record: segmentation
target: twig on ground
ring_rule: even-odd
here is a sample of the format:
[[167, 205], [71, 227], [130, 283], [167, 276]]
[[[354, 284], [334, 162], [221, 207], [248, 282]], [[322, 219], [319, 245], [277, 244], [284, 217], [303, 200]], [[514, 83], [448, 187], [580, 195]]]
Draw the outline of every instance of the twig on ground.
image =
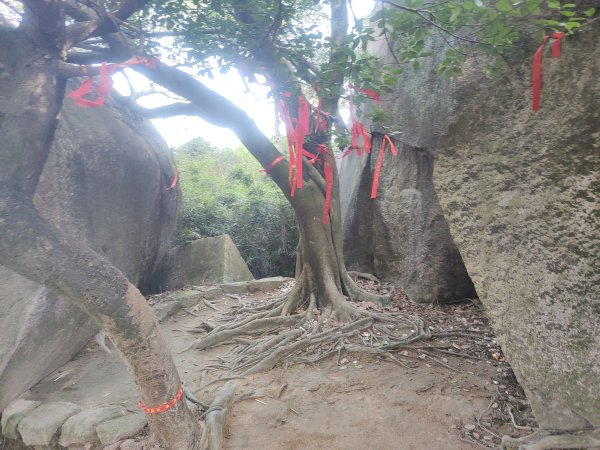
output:
[[276, 396], [276, 399], [279, 399], [286, 388], [287, 388], [288, 384], [286, 381], [279, 389], [279, 390]]

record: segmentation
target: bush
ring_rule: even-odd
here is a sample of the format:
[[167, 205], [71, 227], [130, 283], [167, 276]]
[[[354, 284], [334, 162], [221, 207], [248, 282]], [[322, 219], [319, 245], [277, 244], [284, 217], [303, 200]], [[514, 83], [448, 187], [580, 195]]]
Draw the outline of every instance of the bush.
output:
[[270, 178], [260, 171], [260, 166], [245, 149], [217, 149], [199, 137], [176, 149], [176, 159], [180, 172], [180, 184], [183, 196], [178, 228], [178, 244], [198, 238], [229, 234], [255, 277], [260, 278], [279, 275], [294, 276], [295, 255], [298, 238], [298, 228], [291, 206]]

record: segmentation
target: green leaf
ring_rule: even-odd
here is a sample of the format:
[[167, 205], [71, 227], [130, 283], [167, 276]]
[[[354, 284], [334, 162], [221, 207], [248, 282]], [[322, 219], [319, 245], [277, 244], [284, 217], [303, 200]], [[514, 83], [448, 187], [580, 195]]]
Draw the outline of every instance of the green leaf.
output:
[[496, 9], [502, 12], [510, 12], [514, 9], [512, 3], [508, 0], [500, 0], [495, 4]]
[[539, 21], [540, 24], [545, 25], [552, 27], [556, 27], [560, 25], [561, 24], [557, 21], [555, 20], [545, 19]]
[[584, 14], [588, 17], [592, 17], [595, 13], [596, 9], [592, 7], [584, 11]]
[[473, 0], [475, 5], [480, 8], [482, 8], [484, 6], [482, 0]]
[[559, 9], [560, 7], [561, 6], [559, 1], [552, 0], [548, 0], [548, 7], [554, 9]]
[[572, 17], [576, 15], [576, 13], [572, 11], [563, 11], [565, 10], [561, 11], [561, 14], [567, 17]]
[[575, 28], [577, 28], [581, 26], [582, 25], [578, 22], [572, 21], [565, 23], [565, 27], [568, 31], [572, 31]]

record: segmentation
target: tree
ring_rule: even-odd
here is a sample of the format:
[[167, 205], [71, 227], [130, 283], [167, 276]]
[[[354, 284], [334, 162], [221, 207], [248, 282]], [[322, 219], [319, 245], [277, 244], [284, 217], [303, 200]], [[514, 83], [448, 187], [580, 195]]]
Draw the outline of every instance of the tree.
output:
[[[300, 229], [296, 285], [287, 297], [274, 301], [264, 309], [241, 311], [249, 316], [234, 327], [224, 325], [193, 346], [201, 348], [239, 333], [268, 330], [281, 325], [308, 325], [311, 330], [294, 329], [261, 347], [263, 352], [254, 361], [241, 364], [253, 371], [271, 367], [281, 358], [308, 345], [329, 340], [335, 344], [358, 331], [377, 325], [387, 340], [382, 352], [431, 334], [420, 319], [364, 311], [347, 302], [346, 298], [380, 302], [390, 298], [363, 292], [350, 277], [344, 266], [341, 232], [338, 183], [331, 143], [332, 131], [343, 134], [345, 127], [338, 118], [338, 106], [347, 74], [366, 83], [368, 89], [392, 84], [370, 74], [375, 60], [356, 51], [373, 39], [374, 27], [364, 27], [356, 20], [354, 36], [348, 33], [348, 13], [346, 0], [329, 0], [331, 33], [323, 42], [315, 24], [301, 21], [303, 8], [313, 15], [322, 5], [317, 1], [220, 0], [190, 2], [133, 0], [102, 4], [87, 0], [24, 0], [22, 16], [16, 28], [4, 19], [0, 25], [0, 59], [3, 81], [0, 85], [0, 168], [0, 263], [25, 276], [67, 295], [102, 325], [127, 364], [140, 389], [145, 405], [162, 405], [177, 394], [181, 383], [157, 323], [142, 294], [113, 266], [89, 248], [71, 240], [40, 217], [33, 204], [32, 197], [50, 147], [69, 78], [100, 74], [105, 82], [107, 65], [94, 65], [101, 62], [130, 60], [133, 68], [186, 101], [148, 111], [137, 109], [148, 117], [178, 114], [196, 114], [218, 125], [231, 128], [277, 184], [294, 208]], [[422, 0], [413, 0], [404, 5], [385, 0], [390, 9], [380, 12], [377, 20], [384, 30], [408, 37], [409, 50], [398, 56], [399, 64], [413, 63], [424, 55], [421, 42], [411, 37], [437, 30], [459, 41], [496, 48], [515, 42], [521, 36], [497, 25], [507, 18], [539, 16], [541, 1], [528, 0], [517, 5], [501, 0], [488, 7], [478, 0], [441, 2], [426, 6]], [[286, 160], [244, 112], [183, 71], [152, 58], [150, 54], [159, 36], [176, 36], [179, 48], [197, 68], [217, 57], [225, 68], [236, 62], [245, 74], [265, 74], [292, 127], [305, 122], [299, 114], [307, 114], [317, 121], [301, 133], [295, 143], [297, 159]], [[177, 402], [166, 413], [148, 415], [151, 431], [167, 449], [190, 449], [200, 447], [200, 428], [184, 402]], [[571, 30], [581, 21], [570, 3], [548, 2], [548, 6], [569, 20], [546, 25]], [[468, 20], [484, 17], [487, 25], [470, 32], [461, 31]], [[312, 86], [312, 93], [321, 97], [320, 111], [307, 103], [308, 86]], [[323, 165], [314, 167], [302, 153], [305, 149], [320, 157]], [[392, 330], [400, 320], [414, 330], [402, 336]], [[324, 329], [327, 319], [336, 319], [343, 323], [332, 327]], [[487, 41], [470, 38], [468, 34], [493, 36]], [[460, 48], [452, 53], [460, 63]], [[17, 3], [7, 0], [2, 3], [12, 7]], [[392, 28], [384, 22], [398, 22]], [[287, 316], [302, 309], [302, 314]]]

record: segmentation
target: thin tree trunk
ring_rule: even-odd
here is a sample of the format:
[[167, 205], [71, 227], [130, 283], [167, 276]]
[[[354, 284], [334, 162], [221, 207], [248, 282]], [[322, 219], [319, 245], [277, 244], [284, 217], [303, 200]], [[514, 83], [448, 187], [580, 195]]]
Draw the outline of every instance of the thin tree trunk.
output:
[[[64, 19], [60, 13], [61, 2], [49, 0], [44, 2], [32, 2], [19, 29], [1, 28], [0, 33], [0, 60], [6, 72], [0, 87], [0, 263], [20, 274], [65, 295], [90, 315], [105, 329], [127, 365], [140, 389], [142, 402], [150, 406], [160, 406], [175, 396], [181, 383], [154, 314], [139, 291], [107, 260], [79, 242], [74, 242], [42, 218], [33, 205], [33, 196], [53, 139], [66, 83], [57, 74], [61, 50], [61, 35]], [[183, 400], [166, 412], [148, 416], [151, 430], [163, 445], [170, 449], [194, 449], [199, 445], [200, 427]], [[47, 23], [58, 15], [56, 23]]]

